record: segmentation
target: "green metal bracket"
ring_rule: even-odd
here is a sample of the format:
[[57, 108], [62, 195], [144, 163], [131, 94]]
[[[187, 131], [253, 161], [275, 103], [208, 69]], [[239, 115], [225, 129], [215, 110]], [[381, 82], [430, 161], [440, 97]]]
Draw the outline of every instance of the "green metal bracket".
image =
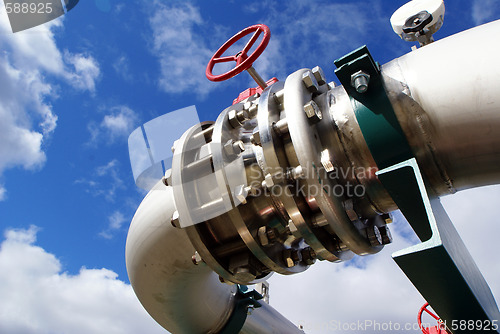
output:
[[394, 253], [393, 257], [398, 265], [423, 296], [431, 305], [452, 332], [456, 334], [467, 333], [499, 333], [500, 315], [497, 305], [489, 287], [437, 197], [433, 195], [430, 199], [416, 160], [413, 158], [377, 172], [379, 178], [421, 240], [422, 243]]
[[238, 285], [237, 298], [235, 307], [233, 312], [230, 318], [227, 323], [224, 327], [218, 334], [235, 334], [240, 332], [243, 327], [247, 317], [251, 309], [261, 307], [259, 300], [264, 297], [255, 290], [248, 290], [247, 286], [242, 285]]
[[[384, 88], [382, 81], [379, 64], [374, 61], [366, 46], [364, 46], [339, 59], [334, 62], [337, 67], [335, 73], [351, 99], [351, 103], [355, 112], [356, 117], [365, 139], [379, 169], [385, 168], [413, 157], [412, 151], [396, 117], [394, 111]], [[370, 75], [367, 91], [359, 94], [351, 84], [352, 75], [360, 71]]]
[[[425, 184], [411, 149], [398, 121], [383, 85], [379, 64], [374, 61], [367, 48], [364, 46], [335, 61], [337, 67], [336, 74], [350, 98], [357, 120], [370, 151], [379, 169], [378, 177], [414, 230], [422, 243], [393, 254], [393, 258], [413, 284], [430, 304], [453, 333], [499, 333], [500, 312], [489, 287], [442, 206], [437, 196], [428, 197]], [[352, 84], [352, 75], [361, 71], [369, 76], [368, 90], [359, 93]], [[469, 325], [471, 321], [475, 324], [473, 330], [463, 324]]]

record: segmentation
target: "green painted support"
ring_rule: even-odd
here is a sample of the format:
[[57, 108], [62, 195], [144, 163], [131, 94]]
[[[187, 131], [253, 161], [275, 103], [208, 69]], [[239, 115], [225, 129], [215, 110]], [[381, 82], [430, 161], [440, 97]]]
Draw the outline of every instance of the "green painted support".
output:
[[[412, 151], [397, 119], [382, 82], [379, 64], [374, 61], [366, 46], [364, 46], [339, 59], [334, 62], [337, 67], [335, 73], [350, 97], [352, 106], [366, 142], [370, 150], [379, 169], [385, 168], [413, 157]], [[358, 71], [362, 71], [370, 76], [367, 91], [359, 94], [351, 84], [351, 76]], [[391, 146], [390, 150], [386, 149]]]
[[[377, 175], [422, 242], [417, 245], [393, 254], [393, 258], [421, 294], [427, 300], [453, 333], [499, 333], [500, 319], [499, 310], [490, 289], [459, 235], [436, 196], [428, 197], [425, 184], [411, 149], [398, 121], [383, 85], [379, 64], [374, 61], [367, 48], [364, 46], [335, 61], [337, 67], [336, 74], [350, 98], [359, 125], [372, 155], [380, 171]], [[368, 88], [365, 92], [360, 93], [351, 85], [352, 75], [360, 71], [370, 76]], [[474, 330], [469, 329], [472, 322]]]
[[394, 260], [454, 334], [469, 333], [499, 333], [500, 315], [497, 305], [489, 287], [437, 197], [433, 196], [429, 198], [420, 170], [414, 158], [377, 172], [378, 176], [412, 227], [416, 232], [422, 243], [394, 253]]
[[236, 304], [232, 314], [230, 318], [224, 327], [218, 334], [235, 334], [240, 332], [243, 327], [250, 309], [253, 308], [257, 308], [261, 307], [259, 300], [264, 297], [256, 291], [251, 289], [249, 292], [247, 286], [242, 285], [238, 285], [238, 290], [236, 298]]

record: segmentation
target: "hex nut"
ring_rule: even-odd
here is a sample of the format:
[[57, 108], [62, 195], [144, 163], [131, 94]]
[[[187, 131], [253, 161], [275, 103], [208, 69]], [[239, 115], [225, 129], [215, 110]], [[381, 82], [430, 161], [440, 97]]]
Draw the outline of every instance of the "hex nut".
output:
[[303, 262], [307, 265], [311, 265], [315, 263], [316, 259], [316, 254], [312, 248], [310, 247], [306, 247], [308, 248], [304, 248], [301, 252], [302, 258], [302, 262]]
[[252, 119], [257, 115], [258, 111], [258, 105], [255, 103], [249, 101], [245, 103], [243, 107], [249, 119]]
[[169, 169], [165, 172], [165, 174], [162, 178], [162, 182], [167, 186], [171, 186], [172, 184], [172, 171], [173, 170]]
[[224, 144], [224, 150], [227, 156], [233, 156], [235, 153], [233, 147], [234, 141], [232, 140], [230, 140], [225, 143], [227, 144]]
[[362, 71], [359, 71], [351, 75], [351, 86], [355, 88], [358, 93], [364, 93], [368, 90], [368, 86], [370, 79], [370, 75]]
[[359, 217], [354, 208], [354, 203], [352, 199], [350, 198], [343, 202], [343, 206], [347, 214], [351, 221], [356, 221], [360, 218]]
[[180, 219], [179, 212], [176, 210], [173, 214], [171, 218], [171, 222], [172, 226], [177, 227], [175, 228], [180, 228]]
[[392, 235], [388, 226], [383, 226], [379, 228], [382, 239], [382, 244], [384, 245], [392, 243], [393, 240]]
[[334, 169], [334, 167], [331, 159], [329, 150], [327, 149], [326, 149], [321, 152], [321, 163], [324, 168], [326, 171], [327, 172], [332, 172]]
[[318, 66], [317, 66], [312, 69], [312, 72], [319, 85], [321, 86], [325, 84], [326, 84], [326, 78], [322, 69]]
[[386, 224], [390, 224], [393, 223], [393, 215], [390, 213], [385, 213], [387, 214], [382, 214], [382, 216], [381, 216], [383, 220], [384, 220]]
[[267, 235], [267, 230], [266, 226], [263, 226], [258, 229], [258, 237], [261, 245], [264, 246], [264, 247], [269, 245], [270, 244], [269, 239]]
[[236, 141], [230, 140], [224, 145], [224, 151], [226, 152], [227, 156], [232, 156], [237, 155], [241, 153], [245, 150], [245, 147], [242, 141], [240, 140]]
[[250, 139], [250, 140], [252, 144], [257, 146], [261, 146], [261, 143], [260, 134], [258, 130], [256, 131], [254, 131]]
[[236, 110], [235, 109], [231, 109], [228, 113], [228, 120], [232, 127], [236, 129], [242, 126], [242, 122], [238, 119], [238, 115]]
[[291, 251], [292, 253], [291, 249], [287, 249], [283, 250], [283, 260], [285, 264], [286, 267], [290, 268], [295, 266], [295, 263], [292, 258]]
[[287, 225], [290, 232], [293, 234], [297, 232], [298, 232], [298, 230], [294, 223], [292, 219], [291, 218], [288, 222], [288, 225]]
[[382, 245], [382, 238], [381, 233], [378, 227], [374, 225], [367, 227], [366, 232], [367, 230], [367, 236], [371, 246], [378, 246]]
[[239, 154], [245, 151], [245, 147], [243, 142], [241, 140], [237, 140], [239, 141], [234, 142], [233, 147], [233, 151], [236, 153], [234, 154]]
[[302, 76], [302, 80], [305, 86], [308, 90], [309, 92], [314, 93], [318, 92], [319, 88], [318, 83], [314, 75], [309, 71], [305, 72], [304, 72]]
[[171, 148], [172, 153], [174, 153], [176, 149], [176, 147], [178, 144], [179, 143], [179, 139], [175, 140]]
[[246, 282], [250, 282], [256, 279], [256, 275], [255, 271], [250, 268], [246, 266], [235, 268], [233, 276], [239, 281]]
[[277, 122], [273, 123], [273, 130], [280, 136], [282, 136], [289, 132], [288, 123], [287, 119], [285, 118], [283, 119], [281, 119]]
[[322, 113], [319, 107], [313, 100], [310, 101], [304, 105], [304, 111], [310, 122], [315, 123], [317, 123], [322, 120]]
[[243, 185], [240, 185], [236, 187], [234, 192], [234, 196], [240, 203], [244, 204], [248, 203], [246, 199], [248, 195], [248, 188]]
[[270, 228], [266, 230], [266, 234], [267, 238], [270, 243], [274, 243], [277, 239], [278, 238], [278, 234], [276, 230], [274, 228]]
[[271, 174], [269, 173], [265, 175], [265, 177], [264, 182], [266, 187], [269, 188], [273, 187], [275, 184], [275, 183]]
[[203, 262], [202, 258], [201, 257], [197, 251], [195, 251], [194, 255], [192, 257], [192, 262], [196, 265], [201, 264], [199, 263]]

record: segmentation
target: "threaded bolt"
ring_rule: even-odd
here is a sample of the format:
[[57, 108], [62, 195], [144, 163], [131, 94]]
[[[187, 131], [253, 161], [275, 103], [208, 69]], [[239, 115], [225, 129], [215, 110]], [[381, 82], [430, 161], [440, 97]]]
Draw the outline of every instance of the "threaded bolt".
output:
[[358, 71], [351, 76], [351, 86], [355, 88], [357, 92], [361, 94], [365, 93], [368, 89], [368, 87], [370, 79], [370, 75], [362, 71]]

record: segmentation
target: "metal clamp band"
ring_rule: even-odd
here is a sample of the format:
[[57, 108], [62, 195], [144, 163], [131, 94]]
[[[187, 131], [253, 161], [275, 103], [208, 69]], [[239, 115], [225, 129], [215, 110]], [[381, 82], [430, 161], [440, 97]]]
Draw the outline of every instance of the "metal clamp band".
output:
[[[335, 73], [349, 96], [358, 122], [366, 142], [379, 169], [383, 169], [413, 157], [411, 149], [398, 121], [382, 83], [379, 64], [374, 61], [366, 46], [364, 46], [333, 62], [337, 67]], [[362, 76], [365, 82], [361, 82]]]

